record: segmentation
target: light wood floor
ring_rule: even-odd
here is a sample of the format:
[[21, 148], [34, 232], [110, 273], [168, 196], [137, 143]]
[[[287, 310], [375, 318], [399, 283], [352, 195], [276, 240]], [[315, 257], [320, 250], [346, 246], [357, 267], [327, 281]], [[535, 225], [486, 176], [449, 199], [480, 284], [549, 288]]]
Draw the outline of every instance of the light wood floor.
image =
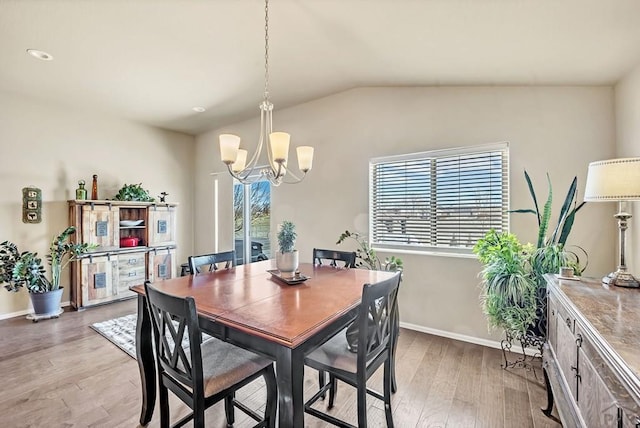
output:
[[[23, 317], [0, 321], [0, 427], [138, 427], [141, 391], [137, 362], [87, 326], [91, 324], [135, 312], [135, 299], [78, 312], [65, 312], [60, 318], [33, 323]], [[558, 423], [545, 417], [539, 409], [547, 402], [540, 369], [536, 380], [532, 371], [521, 369], [505, 370], [501, 369], [502, 353], [498, 350], [402, 329], [397, 355], [397, 378], [400, 390], [392, 397], [395, 427], [491, 427], [559, 427]], [[340, 384], [333, 413], [356, 423], [354, 389]], [[260, 381], [245, 387], [242, 396], [248, 404], [258, 408], [264, 404], [264, 389]], [[369, 398], [369, 427], [385, 427], [383, 407], [376, 399]], [[226, 427], [222, 405], [217, 405], [206, 412], [207, 427]], [[172, 418], [177, 419], [187, 413], [187, 408], [174, 398], [171, 403]], [[317, 384], [316, 372], [309, 369], [305, 380], [306, 397]], [[314, 428], [328, 426], [307, 414], [305, 426]], [[252, 426], [240, 411], [236, 411], [237, 427]], [[371, 380], [371, 386], [381, 389], [382, 374], [377, 372]], [[150, 427], [159, 427], [159, 417], [156, 411]]]

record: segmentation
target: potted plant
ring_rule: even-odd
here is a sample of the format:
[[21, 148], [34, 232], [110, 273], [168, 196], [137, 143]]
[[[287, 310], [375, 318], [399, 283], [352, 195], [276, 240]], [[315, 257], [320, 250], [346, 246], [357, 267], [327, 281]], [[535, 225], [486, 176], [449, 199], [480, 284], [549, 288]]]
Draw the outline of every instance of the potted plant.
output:
[[280, 226], [277, 235], [279, 250], [276, 254], [276, 266], [279, 271], [284, 274], [292, 274], [298, 269], [299, 261], [298, 251], [294, 248], [297, 235], [295, 228], [295, 224], [290, 221], [284, 220]]
[[498, 233], [492, 229], [476, 243], [473, 250], [483, 265], [481, 299], [484, 311], [487, 316], [489, 327], [504, 328], [508, 338], [516, 338], [521, 341], [528, 336], [545, 338], [546, 334], [546, 282], [543, 275], [547, 273], [557, 273], [562, 266], [572, 267], [579, 275], [585, 268], [587, 263], [583, 265], [577, 252], [587, 253], [579, 247], [575, 247], [578, 252], [567, 249], [566, 242], [575, 220], [575, 215], [585, 202], [578, 204], [576, 200], [577, 178], [574, 177], [561, 209], [556, 226], [548, 236], [553, 194], [551, 182], [547, 174], [548, 194], [542, 211], [540, 211], [535, 191], [528, 173], [525, 170], [525, 177], [534, 205], [534, 209], [524, 209], [510, 211], [516, 213], [534, 213], [538, 221], [538, 233], [536, 246], [520, 243], [516, 236], [507, 232]]
[[372, 270], [402, 271], [403, 267], [403, 263], [400, 258], [393, 256], [385, 258], [384, 262], [381, 261], [374, 250], [370, 247], [366, 237], [356, 232], [351, 232], [348, 230], [341, 234], [335, 245], [339, 245], [347, 239], [352, 239], [357, 243], [356, 254], [356, 267]]
[[[114, 198], [115, 200], [124, 201], [135, 201], [150, 202], [154, 202], [155, 200], [149, 193], [147, 190], [142, 187], [142, 183], [137, 184], [125, 184], [117, 193]], [[168, 195], [165, 191], [163, 196]]]
[[75, 231], [75, 227], [71, 226], [52, 239], [46, 258], [51, 270], [51, 279], [47, 278], [45, 269], [37, 253], [26, 251], [20, 252], [14, 243], [7, 241], [0, 243], [0, 284], [3, 284], [8, 291], [17, 292], [23, 287], [27, 287], [33, 306], [35, 315], [39, 316], [58, 315], [60, 311], [60, 302], [63, 290], [60, 285], [61, 273], [70, 262], [77, 260], [80, 255], [87, 252], [92, 246], [85, 243], [79, 244], [71, 242], [69, 238]]

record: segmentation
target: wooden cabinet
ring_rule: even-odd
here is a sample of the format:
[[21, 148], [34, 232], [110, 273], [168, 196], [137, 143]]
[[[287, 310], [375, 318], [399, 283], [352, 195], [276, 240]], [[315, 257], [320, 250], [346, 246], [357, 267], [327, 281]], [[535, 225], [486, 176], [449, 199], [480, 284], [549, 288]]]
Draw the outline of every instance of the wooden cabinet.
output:
[[70, 224], [76, 227], [76, 234], [72, 237], [75, 241], [91, 244], [95, 248], [71, 265], [71, 302], [74, 308], [78, 309], [122, 299], [134, 297], [129, 287], [143, 284], [145, 280], [155, 281], [176, 276], [176, 204], [114, 201], [74, 200], [69, 202], [69, 212]]
[[554, 403], [564, 426], [577, 427], [595, 427], [640, 428], [640, 354], [640, 333], [637, 327], [640, 321], [637, 308], [640, 303], [640, 292], [636, 290], [604, 287], [599, 280], [559, 280], [553, 275], [547, 275], [548, 292], [548, 340], [543, 349], [543, 366], [550, 400], [544, 413], [550, 413]]

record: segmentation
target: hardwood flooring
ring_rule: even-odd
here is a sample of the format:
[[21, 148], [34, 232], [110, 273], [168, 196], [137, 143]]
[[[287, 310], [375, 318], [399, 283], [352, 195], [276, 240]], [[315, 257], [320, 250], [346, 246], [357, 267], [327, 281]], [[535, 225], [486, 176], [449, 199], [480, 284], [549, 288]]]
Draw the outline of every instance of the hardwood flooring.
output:
[[[60, 318], [33, 323], [22, 317], [0, 321], [0, 374], [2, 381], [0, 392], [0, 427], [138, 427], [141, 391], [137, 362], [87, 326], [91, 324], [135, 312], [135, 299], [78, 312], [65, 312]], [[535, 378], [533, 371], [521, 369], [502, 370], [502, 351], [408, 330], [402, 330], [397, 353], [397, 377], [399, 389], [392, 399], [395, 426], [400, 428], [411, 427], [437, 428], [446, 427], [536, 427], [560, 427], [558, 423], [544, 416], [540, 410], [546, 403], [546, 395], [539, 367]], [[357, 419], [354, 389], [340, 384], [333, 413], [354, 423]], [[258, 381], [247, 386], [240, 397], [249, 405], [259, 409], [264, 403], [264, 386]], [[386, 427], [382, 404], [370, 397], [368, 413], [370, 427]], [[226, 427], [223, 407], [220, 403], [206, 412], [207, 427]], [[187, 413], [187, 408], [172, 396], [171, 407], [172, 420], [176, 420]], [[309, 368], [305, 380], [305, 397], [317, 386], [317, 373]], [[305, 415], [305, 427], [316, 428], [329, 426], [309, 415]], [[245, 427], [253, 425], [240, 411], [236, 411], [236, 427]], [[382, 376], [381, 370], [372, 377], [370, 385], [381, 390]], [[149, 427], [159, 427], [159, 418], [157, 410]], [[321, 400], [317, 406], [326, 406]]]

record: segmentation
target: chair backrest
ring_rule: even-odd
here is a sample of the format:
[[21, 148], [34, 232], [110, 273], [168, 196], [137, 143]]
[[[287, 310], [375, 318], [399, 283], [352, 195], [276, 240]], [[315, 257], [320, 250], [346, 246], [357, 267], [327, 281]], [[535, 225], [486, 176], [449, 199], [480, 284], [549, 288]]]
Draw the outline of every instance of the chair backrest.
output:
[[204, 397], [202, 358], [200, 344], [202, 340], [194, 299], [190, 297], [183, 298], [166, 294], [153, 287], [150, 282], [145, 281], [145, 291], [152, 323], [158, 368], [165, 378], [169, 377], [171, 382], [179, 388], [186, 395], [197, 397]]
[[323, 260], [328, 261], [330, 266], [355, 268], [356, 258], [356, 253], [354, 252], [343, 251], [324, 249], [313, 248], [313, 265], [323, 265]]
[[397, 320], [396, 312], [399, 308], [396, 301], [400, 280], [400, 272], [397, 272], [392, 278], [375, 283], [363, 285], [362, 299], [357, 320], [359, 324], [357, 362], [359, 371], [363, 369], [375, 359], [382, 363], [388, 356], [383, 355], [393, 347], [392, 338]]
[[191, 273], [195, 275], [195, 274], [203, 272], [203, 267], [208, 266], [208, 271], [211, 272], [219, 269], [218, 263], [225, 263], [225, 268], [229, 268], [236, 265], [236, 253], [234, 249], [230, 251], [193, 256], [188, 257], [188, 261]]

